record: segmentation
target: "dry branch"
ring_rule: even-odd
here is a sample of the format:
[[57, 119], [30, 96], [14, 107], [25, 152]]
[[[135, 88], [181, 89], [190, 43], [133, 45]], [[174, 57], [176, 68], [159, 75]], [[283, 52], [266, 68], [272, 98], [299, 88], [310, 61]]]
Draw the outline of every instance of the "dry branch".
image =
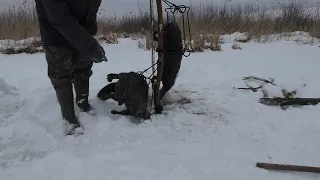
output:
[[257, 87], [253, 87], [249, 86], [247, 88], [241, 87], [238, 88], [234, 87], [235, 89], [244, 90], [250, 90], [254, 92], [257, 92], [257, 90], [262, 88], [262, 86]]
[[[320, 98], [301, 98], [295, 97], [297, 94], [298, 90], [290, 91], [285, 90], [287, 89], [281, 88], [281, 90], [283, 97], [277, 97], [269, 98], [269, 95], [267, 91], [264, 87], [265, 83], [271, 84], [275, 86], [278, 86], [274, 83], [274, 79], [270, 78], [269, 79], [269, 80], [266, 79], [253, 76], [247, 76], [249, 77], [244, 77], [243, 80], [253, 80], [260, 81], [264, 82], [260, 86], [256, 87], [253, 87], [249, 85], [245, 82], [245, 83], [247, 87], [240, 87], [238, 88], [234, 87], [234, 89], [246, 90], [250, 90], [257, 93], [258, 89], [261, 89], [263, 97], [259, 99], [259, 103], [269, 106], [279, 106], [284, 110], [286, 110], [289, 106], [294, 107], [304, 106], [309, 105], [316, 105], [320, 102]], [[302, 87], [306, 87], [305, 83]]]
[[320, 167], [305, 166], [291, 165], [280, 164], [262, 163], [257, 163], [256, 166], [257, 167], [269, 170], [273, 170], [288, 171], [308, 172], [315, 173], [320, 173]]
[[247, 76], [249, 77], [244, 77], [243, 80], [253, 80], [262, 81], [262, 82], [271, 84], [275, 86], [277, 85], [275, 84], [274, 83], [274, 79], [270, 78], [269, 79], [269, 80], [266, 79], [253, 76]]

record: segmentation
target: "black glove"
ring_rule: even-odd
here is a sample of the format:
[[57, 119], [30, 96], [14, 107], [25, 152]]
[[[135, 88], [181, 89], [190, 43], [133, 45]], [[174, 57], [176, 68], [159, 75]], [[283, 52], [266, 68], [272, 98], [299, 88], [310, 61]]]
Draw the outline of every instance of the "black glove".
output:
[[89, 54], [88, 58], [94, 62], [95, 63], [99, 63], [103, 61], [107, 62], [108, 60], [106, 56], [105, 57], [105, 52], [103, 48], [98, 44], [97, 44], [96, 48], [93, 49], [92, 53]]

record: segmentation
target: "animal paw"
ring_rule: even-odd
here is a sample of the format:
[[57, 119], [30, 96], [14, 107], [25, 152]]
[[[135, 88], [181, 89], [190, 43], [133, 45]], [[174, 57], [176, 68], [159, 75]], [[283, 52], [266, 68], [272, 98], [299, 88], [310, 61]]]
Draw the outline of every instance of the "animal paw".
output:
[[108, 75], [107, 78], [108, 82], [112, 82], [113, 78], [112, 77]]
[[155, 110], [156, 114], [161, 114], [163, 110], [163, 106], [161, 105], [157, 105], [159, 106], [155, 106]]
[[108, 82], [112, 82], [113, 79], [116, 79], [117, 75], [118, 74], [111, 73], [107, 75], [107, 78]]

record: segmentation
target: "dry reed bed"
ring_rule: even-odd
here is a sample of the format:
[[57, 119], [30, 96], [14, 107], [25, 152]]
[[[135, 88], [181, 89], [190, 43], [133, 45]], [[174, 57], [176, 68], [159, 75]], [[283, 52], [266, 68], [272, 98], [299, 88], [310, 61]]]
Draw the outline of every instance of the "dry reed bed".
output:
[[[284, 4], [278, 4], [270, 9], [266, 9], [264, 5], [249, 4], [239, 5], [226, 4], [222, 5], [206, 4], [201, 4], [192, 7], [189, 14], [191, 25], [191, 35], [195, 51], [203, 51], [203, 49], [220, 50], [220, 37], [224, 34], [231, 34], [235, 32], [246, 32], [249, 34], [248, 39], [264, 37], [270, 34], [288, 33], [297, 31], [301, 31], [309, 33], [311, 37], [320, 38], [320, 20], [319, 7], [314, 5], [310, 12], [306, 5], [306, 2], [298, 1], [291, 1], [290, 3]], [[98, 18], [100, 40], [110, 43], [117, 43], [117, 38], [122, 37], [126, 37], [139, 38], [150, 34], [149, 15], [148, 9], [141, 10], [137, 13], [129, 13], [121, 17], [111, 16], [102, 16]], [[17, 7], [10, 8], [0, 13], [0, 39], [11, 39], [15, 40], [24, 39], [35, 36], [39, 38], [39, 31], [36, 11], [34, 8]], [[147, 49], [151, 48], [147, 40], [144, 45], [140, 45]], [[176, 16], [177, 22], [182, 26], [181, 16]], [[185, 38], [189, 39], [189, 33], [187, 33]]]

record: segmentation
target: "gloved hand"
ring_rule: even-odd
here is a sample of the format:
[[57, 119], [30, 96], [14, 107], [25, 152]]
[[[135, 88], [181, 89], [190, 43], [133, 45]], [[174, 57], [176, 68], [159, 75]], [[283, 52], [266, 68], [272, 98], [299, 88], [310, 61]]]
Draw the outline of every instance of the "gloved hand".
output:
[[97, 46], [93, 51], [91, 54], [89, 54], [88, 58], [94, 62], [95, 63], [99, 63], [103, 61], [107, 62], [108, 60], [106, 56], [105, 57], [105, 52], [103, 48], [98, 44], [97, 45]]

